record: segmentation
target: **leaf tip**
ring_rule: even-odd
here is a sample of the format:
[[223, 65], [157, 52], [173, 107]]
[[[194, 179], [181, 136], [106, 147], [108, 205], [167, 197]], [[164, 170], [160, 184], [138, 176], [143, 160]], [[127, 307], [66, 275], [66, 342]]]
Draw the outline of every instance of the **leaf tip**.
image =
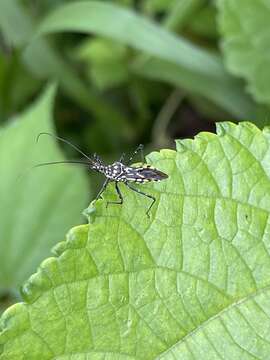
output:
[[216, 134], [210, 132], [204, 131], [199, 133], [195, 136], [194, 140], [202, 142], [209, 142], [215, 138], [216, 136]]
[[65, 251], [66, 247], [66, 241], [62, 241], [58, 243], [51, 249], [52, 254], [56, 257], [58, 257]]
[[100, 212], [102, 205], [102, 199], [98, 199], [100, 200], [95, 200], [91, 202], [89, 206], [83, 211], [83, 215], [86, 216], [87, 220], [88, 220], [89, 224], [93, 224], [98, 214], [100, 214]]
[[226, 135], [226, 133], [230, 132], [231, 129], [237, 127], [235, 126], [237, 125], [232, 122], [227, 121], [225, 122], [220, 122], [216, 123], [216, 132], [219, 137]]
[[67, 241], [68, 248], [81, 248], [86, 246], [86, 242], [88, 237], [88, 230], [89, 226], [87, 225], [80, 225], [73, 227], [69, 232], [68, 231], [66, 243]]
[[270, 137], [270, 126], [265, 126], [262, 131], [263, 133], [266, 137]]
[[2, 350], [1, 345], [5, 344], [8, 339], [13, 336], [19, 332], [25, 332], [29, 327], [29, 319], [27, 310], [24, 303], [18, 303], [11, 306], [2, 314], [0, 324], [0, 355]]
[[176, 148], [177, 152], [182, 153], [186, 151], [187, 149], [187, 144], [188, 140], [189, 140], [191, 139], [186, 139], [182, 140], [179, 139], [175, 140], [176, 144]]
[[[23, 299], [26, 303], [33, 303], [40, 295], [42, 291], [45, 291], [51, 288], [51, 283], [49, 279], [41, 273], [41, 266], [36, 273], [31, 276], [30, 277], [21, 287], [20, 289], [21, 295]], [[47, 259], [40, 265], [42, 266], [48, 259]]]

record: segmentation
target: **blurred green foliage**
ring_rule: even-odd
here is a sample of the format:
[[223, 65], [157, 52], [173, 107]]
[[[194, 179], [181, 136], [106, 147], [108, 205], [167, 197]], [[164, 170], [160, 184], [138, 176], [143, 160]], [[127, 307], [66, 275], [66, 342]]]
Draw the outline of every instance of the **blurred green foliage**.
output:
[[[129, 150], [139, 142], [147, 143], [154, 147], [171, 146], [173, 137], [192, 136], [200, 130], [213, 130], [212, 122], [218, 120], [236, 120], [248, 119], [260, 126], [268, 121], [257, 117], [257, 109], [262, 107], [246, 92], [246, 83], [233, 77], [223, 66], [223, 56], [219, 44], [225, 40], [220, 35], [217, 18], [223, 17], [222, 29], [232, 25], [233, 15], [226, 21], [224, 12], [230, 5], [230, 1], [183, 0], [111, 1], [68, 1], [2, 0], [0, 6], [1, 48], [0, 59], [0, 122], [7, 122], [10, 116], [22, 109], [38, 95], [45, 81], [49, 79], [57, 80], [60, 85], [56, 106], [56, 126], [60, 134], [76, 141], [89, 153], [97, 151], [109, 159], [121, 152]], [[54, 11], [59, 12], [54, 17], [59, 30], [48, 37], [35, 37], [40, 24]], [[170, 99], [177, 87], [181, 93], [175, 110], [160, 117], [160, 112]], [[156, 125], [165, 132], [158, 137], [164, 141], [161, 145], [156, 139]], [[71, 9], [72, 20], [64, 15], [68, 5], [78, 10]], [[79, 5], [89, 5], [89, 12], [80, 12]], [[83, 15], [89, 19], [89, 30], [85, 25]], [[166, 126], [158, 126], [157, 121], [165, 121]], [[262, 48], [258, 58], [265, 57]], [[262, 101], [263, 106], [268, 106], [267, 101]], [[126, 30], [121, 33], [125, 22]], [[256, 29], [252, 33], [256, 38]], [[149, 23], [147, 18], [156, 25]], [[241, 28], [238, 32], [241, 38]]]
[[[147, 0], [143, 1], [129, 0], [86, 1], [56, 0], [0, 0], [0, 123], [2, 127], [10, 126], [13, 117], [28, 107], [41, 93], [48, 81], [58, 82], [57, 96], [55, 100], [54, 119], [58, 134], [74, 142], [89, 154], [97, 152], [109, 161], [118, 157], [120, 153], [130, 151], [139, 143], [144, 143], [150, 149], [174, 146], [172, 139], [190, 137], [202, 130], [214, 131], [214, 121], [229, 120], [233, 121], [248, 120], [261, 127], [269, 123], [269, 100], [270, 86], [267, 47], [268, 49], [270, 11], [262, 0], [255, 6], [253, 0], [236, 2], [232, 0]], [[64, 147], [67, 159], [79, 157], [72, 150]], [[29, 138], [35, 139], [37, 130], [29, 128]], [[91, 175], [93, 190], [98, 186], [98, 181]], [[37, 263], [29, 259], [29, 272]], [[10, 155], [8, 145], [4, 151]], [[241, 15], [244, 8], [245, 16]]]
[[13, 296], [20, 285], [28, 278], [44, 257], [49, 255], [51, 247], [55, 244], [54, 236], [57, 234], [62, 239], [70, 226], [83, 222], [81, 212], [86, 206], [90, 199], [87, 179], [84, 171], [80, 168], [75, 171], [68, 165], [62, 165], [49, 170], [44, 167], [33, 170], [32, 166], [51, 160], [60, 161], [64, 158], [55, 141], [48, 137], [43, 136], [36, 144], [36, 137], [42, 130], [54, 134], [54, 127], [52, 121], [52, 113], [55, 91], [55, 87], [50, 86], [40, 98], [27, 111], [13, 119], [0, 130], [0, 170], [2, 174], [0, 184], [0, 249], [0, 308], [2, 300], [8, 301], [8, 296]]

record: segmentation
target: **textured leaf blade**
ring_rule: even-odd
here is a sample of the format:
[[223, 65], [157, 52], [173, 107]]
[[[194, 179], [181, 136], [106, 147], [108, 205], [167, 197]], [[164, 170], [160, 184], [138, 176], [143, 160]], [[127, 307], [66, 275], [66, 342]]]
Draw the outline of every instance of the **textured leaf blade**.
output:
[[216, 316], [211, 318], [191, 334], [189, 334], [173, 347], [157, 359], [202, 359], [207, 355], [207, 359], [268, 359], [270, 350], [268, 330], [270, 329], [270, 290], [269, 286], [256, 294], [252, 294], [238, 302], [234, 303]]
[[222, 44], [227, 66], [230, 71], [234, 74], [244, 78], [247, 82], [250, 93], [254, 96], [257, 101], [270, 104], [270, 81], [268, 67], [269, 69], [269, 56], [268, 52], [269, 42], [269, 31], [270, 11], [269, 2], [262, 0], [255, 1], [249, 0], [241, 0], [236, 2], [232, 0], [218, 0], [219, 16], [219, 25], [223, 36], [223, 40]]
[[[252, 124], [244, 123], [237, 125], [223, 123], [218, 125], [217, 134], [201, 133], [193, 140], [177, 141], [177, 151], [165, 150], [149, 155], [148, 161], [169, 175], [169, 179], [160, 183], [142, 187], [158, 198], [150, 221], [145, 214], [147, 200], [122, 188], [125, 201], [122, 207], [112, 206], [107, 209], [104, 199], [88, 209], [91, 224], [77, 227], [71, 230], [65, 242], [61, 242], [54, 250], [55, 257], [47, 259], [24, 286], [25, 303], [13, 306], [2, 316], [0, 341], [2, 348], [0, 359], [49, 359], [84, 358], [135, 359], [203, 359], [207, 353], [207, 359], [265, 359], [269, 353], [270, 315], [269, 311], [270, 295], [269, 289], [270, 257], [269, 215], [270, 209], [270, 170], [269, 166], [270, 148], [270, 131], [266, 129], [262, 132]], [[105, 194], [105, 200], [115, 198], [111, 186]]]
[[[234, 105], [230, 106], [230, 101], [225, 101], [221, 104], [226, 109], [238, 117], [241, 112], [242, 117], [246, 117], [247, 111], [251, 106], [252, 102], [248, 96], [243, 93], [242, 85], [230, 76], [224, 69], [221, 58], [201, 48], [195, 46], [184, 39], [176, 36], [143, 17], [128, 10], [112, 4], [93, 1], [78, 1], [60, 7], [46, 17], [40, 26], [38, 33], [43, 35], [61, 31], [71, 31], [91, 33], [102, 36], [108, 37], [118, 42], [129, 46], [144, 53], [155, 57], [164, 62], [160, 77], [163, 81], [168, 71], [170, 77], [172, 70], [171, 65], [180, 71], [180, 73], [185, 73], [186, 78], [190, 75], [190, 82], [192, 82], [196, 92], [210, 99], [219, 105], [223, 97], [229, 97], [228, 92], [230, 93], [231, 101], [236, 103], [236, 98], [238, 103], [238, 108], [237, 112]], [[215, 88], [215, 92], [208, 92], [208, 80]], [[183, 82], [179, 81], [177, 85], [186, 86], [189, 91], [188, 80]], [[227, 88], [225, 92], [220, 84], [225, 83]]]
[[[31, 108], [13, 120], [12, 124], [1, 129], [0, 134], [0, 170], [1, 174], [0, 187], [0, 211], [1, 215], [0, 224], [1, 231], [0, 236], [1, 245], [0, 260], [0, 283], [2, 289], [17, 286], [31, 274], [41, 260], [48, 256], [49, 250], [56, 240], [50, 234], [57, 233], [59, 238], [63, 237], [70, 226], [74, 225], [80, 221], [80, 214], [88, 198], [87, 181], [81, 169], [72, 169], [67, 166], [62, 166], [53, 169], [45, 168], [34, 169], [27, 172], [31, 166], [44, 161], [60, 160], [64, 158], [54, 140], [42, 138], [36, 145], [36, 138], [39, 132], [45, 131], [54, 132], [52, 121], [52, 110], [54, 91], [51, 87]], [[71, 205], [67, 212], [67, 204]]]

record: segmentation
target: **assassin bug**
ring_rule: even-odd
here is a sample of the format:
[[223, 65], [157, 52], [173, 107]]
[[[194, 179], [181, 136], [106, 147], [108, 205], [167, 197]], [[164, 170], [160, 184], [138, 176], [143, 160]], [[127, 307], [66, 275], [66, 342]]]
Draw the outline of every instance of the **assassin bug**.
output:
[[[156, 200], [155, 197], [142, 191], [131, 185], [131, 183], [137, 183], [141, 184], [153, 181], [160, 181], [168, 178], [168, 175], [159, 170], [148, 165], [144, 165], [143, 145], [141, 143], [132, 154], [126, 164], [124, 164], [125, 153], [124, 155], [123, 153], [119, 160], [110, 165], [105, 165], [101, 159], [97, 154], [94, 154], [92, 158], [80, 150], [77, 146], [62, 138], [46, 132], [43, 132], [38, 135], [37, 142], [42, 135], [49, 135], [69, 145], [86, 158], [86, 161], [76, 160], [56, 161], [43, 163], [35, 165], [34, 167], [38, 167], [47, 165], [67, 163], [87, 165], [89, 168], [105, 175], [106, 179], [101, 188], [95, 200], [102, 198], [102, 194], [105, 190], [109, 182], [114, 182], [116, 191], [119, 199], [118, 201], [111, 201], [107, 202], [107, 206], [110, 204], [117, 204], [121, 205], [123, 202], [123, 197], [118, 184], [120, 181], [124, 184], [131, 190], [146, 197], [150, 198], [152, 202], [146, 212], [149, 217], [149, 213]], [[139, 151], [141, 154], [142, 162], [142, 166], [136, 167], [130, 165], [134, 157]]]

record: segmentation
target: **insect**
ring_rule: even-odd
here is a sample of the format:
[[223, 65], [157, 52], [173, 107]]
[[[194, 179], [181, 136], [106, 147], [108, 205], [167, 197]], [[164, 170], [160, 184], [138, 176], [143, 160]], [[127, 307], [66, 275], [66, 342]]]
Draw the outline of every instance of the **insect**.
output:
[[[123, 153], [119, 160], [110, 165], [105, 165], [99, 156], [95, 154], [91, 157], [87, 155], [76, 146], [70, 142], [60, 137], [46, 132], [43, 132], [38, 135], [37, 142], [42, 135], [49, 135], [69, 145], [82, 155], [83, 155], [86, 160], [85, 161], [79, 160], [56, 161], [43, 163], [35, 165], [34, 167], [38, 167], [47, 165], [68, 163], [75, 164], [80, 164], [88, 166], [91, 169], [105, 175], [106, 179], [101, 188], [95, 200], [102, 198], [102, 194], [110, 182], [114, 182], [116, 192], [118, 196], [118, 201], [108, 201], [107, 206], [110, 204], [123, 204], [123, 197], [118, 184], [121, 182], [131, 190], [139, 194], [150, 198], [152, 201], [146, 213], [149, 217], [149, 213], [156, 200], [154, 196], [148, 194], [133, 186], [132, 183], [142, 184], [154, 181], [160, 181], [168, 178], [168, 175], [159, 170], [148, 165], [144, 165], [143, 145], [141, 143], [132, 154], [126, 163], [124, 163], [125, 155]], [[133, 159], [138, 152], [141, 152], [142, 166], [132, 166], [130, 165]]]

